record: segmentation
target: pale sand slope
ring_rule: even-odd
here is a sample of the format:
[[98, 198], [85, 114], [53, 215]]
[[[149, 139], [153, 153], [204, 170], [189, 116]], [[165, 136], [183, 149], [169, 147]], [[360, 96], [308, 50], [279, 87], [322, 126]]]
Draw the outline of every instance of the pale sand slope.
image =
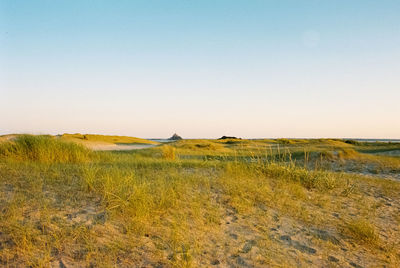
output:
[[[75, 139], [71, 141], [81, 144], [90, 149], [97, 151], [119, 151], [132, 150], [143, 149], [153, 147], [159, 145], [158, 143], [156, 144], [117, 144], [104, 142], [90, 141], [86, 141]], [[14, 139], [19, 135], [15, 134], [10, 134], [8, 135], [4, 135], [0, 136], [0, 143], [2, 142], [6, 142]]]
[[119, 151], [132, 150], [143, 149], [153, 147], [157, 145], [158, 144], [100, 144], [96, 143], [98, 144], [87, 144], [87, 147], [93, 150], [98, 151]]

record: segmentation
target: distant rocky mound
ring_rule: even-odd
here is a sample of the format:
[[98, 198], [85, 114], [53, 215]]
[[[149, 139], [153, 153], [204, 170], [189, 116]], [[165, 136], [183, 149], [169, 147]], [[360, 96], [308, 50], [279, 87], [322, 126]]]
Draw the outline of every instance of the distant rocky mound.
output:
[[242, 138], [238, 138], [233, 136], [221, 136], [223, 137], [219, 138], [219, 140], [232, 139], [240, 139]]
[[169, 140], [182, 140], [182, 137], [175, 133], [174, 133], [172, 137], [169, 138]]

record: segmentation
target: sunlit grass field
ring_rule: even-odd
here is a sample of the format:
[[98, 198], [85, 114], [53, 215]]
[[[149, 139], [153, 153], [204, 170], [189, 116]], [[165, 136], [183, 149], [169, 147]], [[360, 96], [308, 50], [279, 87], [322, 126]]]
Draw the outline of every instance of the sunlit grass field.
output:
[[182, 140], [145, 149], [128, 151], [93, 151], [85, 147], [85, 140], [101, 140], [114, 143], [147, 142], [143, 140], [115, 137], [110, 139], [92, 135], [54, 137], [21, 135], [11, 139], [4, 139], [0, 145], [0, 265], [7, 267], [255, 267], [400, 267], [400, 156], [389, 152], [397, 152], [400, 148], [398, 143], [372, 143], [343, 140], [322, 139], [308, 140], [278, 139], [274, 140]]

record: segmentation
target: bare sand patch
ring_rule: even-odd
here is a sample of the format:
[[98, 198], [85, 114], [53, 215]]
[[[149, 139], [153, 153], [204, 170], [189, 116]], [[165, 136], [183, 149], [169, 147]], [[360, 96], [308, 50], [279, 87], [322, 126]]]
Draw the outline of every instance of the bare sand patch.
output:
[[155, 146], [158, 144], [91, 144], [89, 145], [88, 143], [88, 147], [93, 150], [98, 151], [120, 151], [133, 150], [150, 148]]

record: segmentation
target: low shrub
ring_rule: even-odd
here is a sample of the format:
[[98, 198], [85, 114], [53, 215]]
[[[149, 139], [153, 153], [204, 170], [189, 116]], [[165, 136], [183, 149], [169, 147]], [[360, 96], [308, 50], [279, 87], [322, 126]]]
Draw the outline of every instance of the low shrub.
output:
[[162, 153], [162, 157], [165, 159], [171, 160], [175, 160], [176, 156], [176, 148], [169, 145], [165, 145], [161, 147]]
[[354, 140], [345, 140], [344, 142], [348, 144], [355, 145], [359, 145], [362, 144], [358, 141]]

